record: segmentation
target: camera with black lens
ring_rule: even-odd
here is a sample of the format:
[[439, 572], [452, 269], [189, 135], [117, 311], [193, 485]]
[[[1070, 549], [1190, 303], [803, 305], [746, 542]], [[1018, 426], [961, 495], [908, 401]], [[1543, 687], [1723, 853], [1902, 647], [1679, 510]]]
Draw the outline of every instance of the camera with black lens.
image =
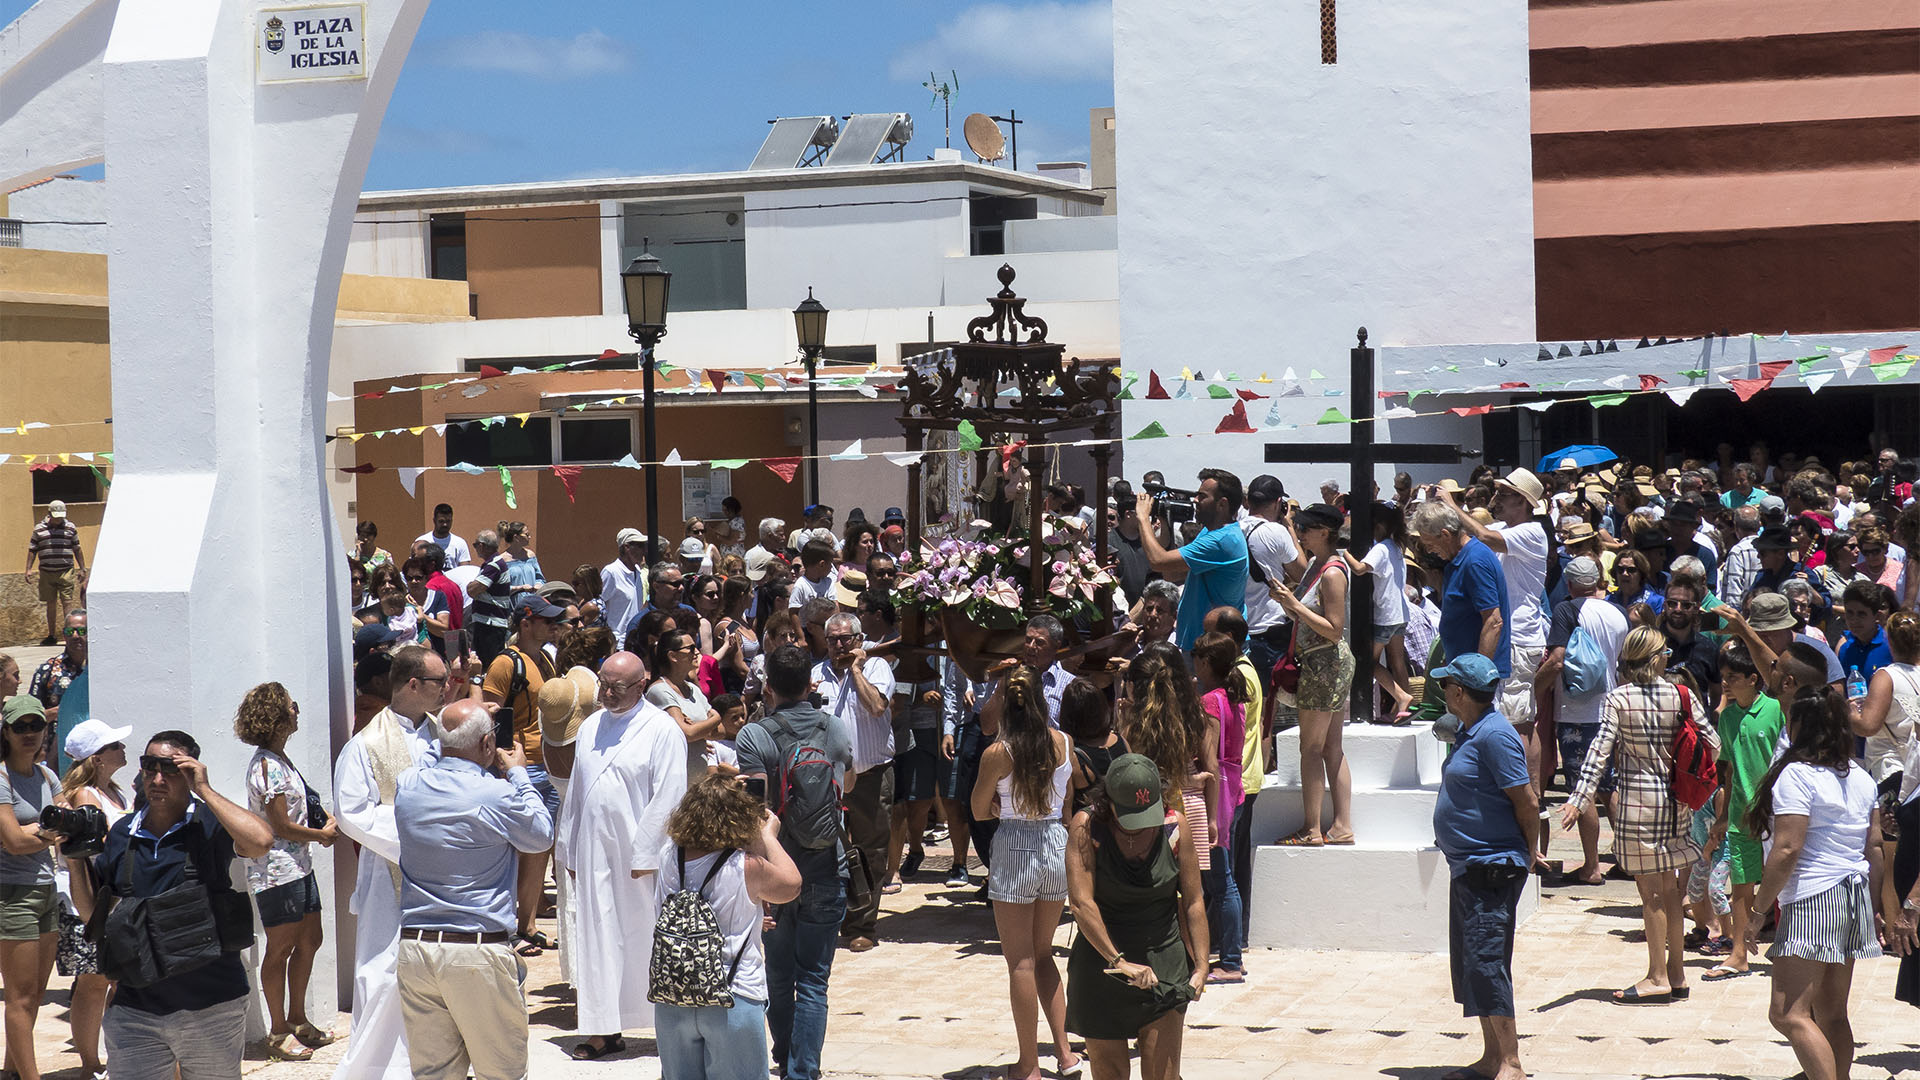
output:
[[1196, 513], [1194, 503], [1197, 492], [1174, 488], [1155, 482], [1143, 483], [1143, 490], [1152, 496], [1155, 509], [1170, 524], [1177, 525], [1195, 520]]
[[84, 858], [99, 854], [103, 849], [109, 826], [104, 812], [97, 806], [85, 805], [76, 807], [48, 806], [39, 814], [39, 825], [43, 830], [61, 834], [64, 838], [61, 843], [61, 855], [67, 858]]

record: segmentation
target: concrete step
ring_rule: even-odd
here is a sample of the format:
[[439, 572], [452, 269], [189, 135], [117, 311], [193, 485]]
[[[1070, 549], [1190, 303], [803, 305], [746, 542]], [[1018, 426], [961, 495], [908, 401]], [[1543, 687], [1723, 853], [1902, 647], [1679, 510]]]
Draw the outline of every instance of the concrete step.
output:
[[[1250, 946], [1388, 952], [1446, 953], [1449, 945], [1449, 892], [1451, 879], [1446, 860], [1437, 848], [1364, 843], [1351, 847], [1295, 848], [1264, 846], [1255, 849], [1250, 904]], [[1515, 917], [1523, 925], [1539, 907], [1539, 879], [1530, 876]]]
[[[1353, 795], [1353, 826], [1356, 837], [1365, 842], [1414, 847], [1433, 844], [1432, 814], [1437, 798], [1437, 788], [1416, 787], [1396, 790], [1354, 790]], [[1251, 839], [1255, 845], [1270, 844], [1299, 830], [1304, 824], [1302, 788], [1293, 785], [1263, 786], [1254, 805]], [[1333, 820], [1332, 799], [1323, 795], [1321, 829], [1330, 828]]]
[[[1445, 747], [1431, 735], [1431, 724], [1422, 723], [1399, 727], [1352, 723], [1342, 727], [1342, 745], [1356, 790], [1412, 788], [1439, 783]], [[1298, 785], [1300, 778], [1299, 729], [1289, 729], [1275, 735], [1274, 761], [1270, 762], [1269, 782], [1279, 786]]]

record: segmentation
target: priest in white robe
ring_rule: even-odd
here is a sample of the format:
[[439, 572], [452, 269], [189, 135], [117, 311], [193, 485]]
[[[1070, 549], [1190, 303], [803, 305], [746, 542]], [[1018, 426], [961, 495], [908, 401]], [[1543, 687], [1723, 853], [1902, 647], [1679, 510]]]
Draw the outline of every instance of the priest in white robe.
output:
[[623, 1049], [622, 1031], [653, 1027], [653, 1008], [647, 1000], [650, 961], [656, 916], [655, 881], [668, 818], [687, 790], [687, 739], [669, 713], [643, 700], [645, 675], [638, 657], [621, 651], [608, 658], [601, 667], [598, 699], [602, 707], [583, 722], [575, 739], [573, 769], [556, 831], [555, 861], [570, 875], [579, 915], [576, 950], [577, 1030], [591, 1037], [573, 1050], [575, 1059], [592, 1059]]
[[449, 671], [443, 658], [427, 648], [411, 645], [392, 654], [390, 704], [345, 744], [336, 760], [333, 780], [338, 830], [359, 844], [355, 890], [349, 907], [356, 917], [351, 1027], [347, 1049], [334, 1074], [335, 1080], [410, 1080], [412, 1075], [396, 977], [400, 921], [398, 864], [399, 843], [392, 801], [398, 776], [423, 756], [433, 740], [430, 712], [441, 706]]

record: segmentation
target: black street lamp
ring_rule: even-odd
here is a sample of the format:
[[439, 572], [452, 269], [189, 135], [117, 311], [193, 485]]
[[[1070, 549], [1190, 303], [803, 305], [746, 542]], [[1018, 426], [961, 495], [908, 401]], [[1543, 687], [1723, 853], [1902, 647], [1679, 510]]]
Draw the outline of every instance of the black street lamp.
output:
[[804, 355], [808, 379], [808, 415], [810, 498], [814, 503], [822, 499], [819, 474], [818, 411], [816, 378], [818, 357], [823, 349], [829, 310], [814, 297], [809, 285], [809, 295], [793, 312], [798, 342]]
[[658, 513], [658, 455], [656, 445], [654, 399], [655, 345], [665, 335], [671, 274], [647, 250], [647, 243], [643, 238], [643, 254], [631, 261], [621, 275], [624, 303], [629, 322], [629, 335], [640, 345], [643, 380], [645, 495], [649, 564], [659, 559], [660, 527]]

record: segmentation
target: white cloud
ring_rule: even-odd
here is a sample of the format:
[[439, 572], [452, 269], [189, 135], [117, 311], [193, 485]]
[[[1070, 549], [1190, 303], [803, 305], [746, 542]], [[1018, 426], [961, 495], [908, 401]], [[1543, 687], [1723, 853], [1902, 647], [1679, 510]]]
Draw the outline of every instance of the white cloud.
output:
[[631, 48], [626, 44], [596, 29], [567, 38], [545, 37], [510, 31], [485, 31], [428, 42], [423, 59], [439, 66], [560, 81], [625, 71], [631, 62]]
[[892, 59], [889, 70], [895, 79], [924, 79], [930, 70], [943, 75], [949, 70], [958, 70], [963, 83], [970, 73], [997, 74], [1024, 78], [1069, 80], [1110, 78], [1113, 59], [1111, 6], [1109, 0], [1083, 0], [1079, 2], [1048, 1], [1023, 5], [984, 3], [968, 8], [940, 26], [932, 38], [905, 46]]

